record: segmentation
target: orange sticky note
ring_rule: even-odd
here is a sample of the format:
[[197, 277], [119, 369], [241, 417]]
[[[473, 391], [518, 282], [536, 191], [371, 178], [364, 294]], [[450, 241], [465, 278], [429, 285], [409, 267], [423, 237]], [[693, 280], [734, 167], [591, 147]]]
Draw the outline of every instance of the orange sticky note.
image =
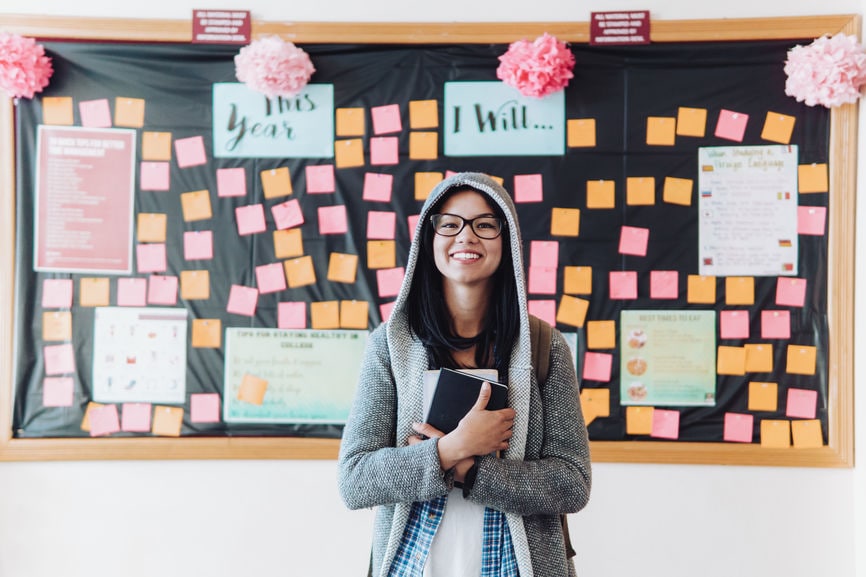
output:
[[749, 382], [748, 395], [748, 411], [763, 411], [776, 412], [778, 405], [778, 384], [774, 382]]
[[72, 339], [72, 314], [68, 311], [44, 311], [42, 317], [43, 341], [66, 341]]
[[335, 142], [335, 166], [338, 168], [347, 168], [364, 166], [363, 139], [348, 139], [346, 140], [339, 140]]
[[152, 426], [151, 430], [152, 434], [159, 436], [180, 437], [183, 420], [184, 409], [180, 407], [159, 406], [155, 406], [152, 419]]
[[42, 104], [43, 124], [50, 125], [64, 125], [69, 126], [74, 124], [73, 101], [72, 97], [43, 97], [41, 100]]
[[581, 328], [584, 324], [589, 305], [589, 301], [564, 294], [561, 298], [557, 312], [556, 319], [557, 323], [562, 323]]
[[578, 119], [569, 119], [567, 122], [567, 147], [596, 147], [596, 120], [593, 118], [580, 118]]
[[169, 132], [152, 132], [146, 131], [142, 133], [142, 151], [141, 155], [143, 161], [169, 161], [172, 157], [172, 134]]
[[562, 236], [575, 237], [579, 236], [580, 222], [580, 209], [574, 208], [561, 208], [553, 207], [551, 213], [551, 235], [556, 236]]
[[595, 180], [591, 181], [587, 181], [587, 208], [598, 209], [606, 209], [615, 208], [615, 182], [612, 180]]
[[726, 277], [725, 281], [726, 289], [726, 304], [731, 305], [754, 305], [754, 277]]
[[563, 292], [567, 294], [578, 295], [587, 295], [592, 293], [592, 267], [584, 266], [564, 266], [564, 273]]
[[438, 101], [434, 99], [432, 100], [414, 100], [409, 102], [410, 129], [416, 129], [436, 128], [439, 126]]
[[794, 448], [799, 449], [819, 448], [823, 446], [823, 438], [820, 421], [816, 419], [808, 420], [796, 420], [791, 422], [791, 430]]
[[757, 344], [745, 344], [745, 371], [751, 373], [769, 373], [773, 371], [773, 348], [771, 344], [761, 343]]
[[626, 181], [626, 204], [634, 206], [642, 205], [647, 206], [655, 204], [655, 177], [628, 177]]
[[699, 108], [679, 107], [676, 122], [676, 134], [680, 136], [703, 137], [705, 136], [707, 114], [707, 110], [703, 108]]
[[675, 144], [676, 132], [676, 118], [672, 117], [647, 117], [647, 134], [646, 143], [649, 145], [660, 145], [671, 146]]
[[338, 108], [335, 112], [335, 134], [340, 137], [349, 136], [363, 136], [365, 133], [365, 108]]
[[181, 292], [181, 298], [187, 300], [210, 299], [209, 270], [185, 270], [180, 272]]
[[648, 435], [652, 433], [653, 417], [654, 408], [646, 406], [628, 406], [626, 409], [626, 433], [630, 435]]
[[767, 448], [790, 448], [791, 444], [790, 435], [790, 422], [786, 420], [772, 420], [766, 419], [761, 421], [761, 446]]
[[798, 189], [800, 194], [817, 193], [824, 193], [829, 191], [828, 166], [826, 163], [818, 164], [798, 165]]
[[609, 417], [610, 413], [610, 393], [609, 389], [603, 388], [583, 388], [580, 393], [580, 402], [586, 425], [589, 425], [596, 417]]
[[590, 349], [609, 349], [616, 348], [616, 323], [612, 320], [600, 320], [596, 321], [587, 321], [587, 347]]
[[787, 345], [787, 357], [786, 372], [793, 374], [814, 375], [816, 368], [816, 346]]
[[414, 197], [416, 201], [424, 201], [435, 186], [443, 180], [443, 174], [440, 172], [416, 172], [414, 182], [415, 182]]
[[315, 284], [316, 280], [312, 257], [308, 255], [284, 261], [284, 267], [289, 288], [295, 288], [312, 284]]
[[167, 215], [160, 213], [139, 213], [137, 217], [137, 238], [139, 243], [150, 243], [148, 242], [162, 243], [166, 242]]
[[197, 190], [180, 194], [184, 221], [189, 222], [205, 220], [212, 218], [212, 211], [209, 190]]
[[663, 201], [667, 203], [685, 206], [691, 206], [692, 198], [693, 180], [673, 177], [665, 177], [663, 188]]
[[746, 350], [742, 347], [719, 346], [717, 350], [717, 373], [721, 375], [745, 375]]
[[761, 137], [762, 139], [783, 144], [789, 145], [796, 120], [795, 116], [786, 115], [770, 111], [768, 111], [766, 115]]
[[290, 172], [288, 167], [281, 167], [262, 171], [260, 173], [264, 197], [270, 199], [291, 195], [293, 192], [290, 176]]
[[716, 300], [716, 276], [689, 275], [687, 281], [687, 302], [694, 304], [715, 304]]
[[192, 324], [192, 346], [195, 348], [221, 348], [221, 319], [193, 319]]
[[367, 242], [367, 267], [370, 269], [387, 269], [396, 267], [396, 242], [392, 240], [374, 240]]
[[238, 389], [237, 400], [256, 405], [262, 405], [268, 386], [268, 381], [247, 373], [243, 375], [242, 380]]
[[358, 255], [333, 252], [330, 254], [327, 278], [331, 282], [354, 283], [356, 279]]
[[434, 160], [438, 158], [438, 133], [434, 132], [423, 132], [411, 131], [409, 137], [409, 158], [413, 160]]
[[292, 229], [278, 230], [273, 232], [273, 237], [275, 253], [275, 257], [279, 259], [283, 259], [301, 256], [303, 255], [303, 249], [302, 230], [299, 228]]
[[311, 328], [318, 329], [324, 330], [340, 328], [340, 314], [338, 301], [322, 301], [318, 302], [311, 302], [310, 307]]
[[82, 421], [80, 425], [81, 430], [88, 432], [90, 431], [90, 415], [93, 410], [100, 408], [104, 406], [103, 404], [92, 402], [88, 402]]
[[110, 284], [108, 278], [100, 278], [86, 277], [80, 279], [79, 302], [80, 306], [87, 307], [108, 306], [110, 301]]
[[365, 301], [345, 300], [340, 302], [340, 328], [347, 329], [355, 329], [366, 330], [368, 327], [369, 311], [369, 303]]
[[115, 102], [114, 126], [118, 126], [140, 128], [144, 125], [145, 107], [145, 100], [137, 98], [120, 97], [116, 97]]

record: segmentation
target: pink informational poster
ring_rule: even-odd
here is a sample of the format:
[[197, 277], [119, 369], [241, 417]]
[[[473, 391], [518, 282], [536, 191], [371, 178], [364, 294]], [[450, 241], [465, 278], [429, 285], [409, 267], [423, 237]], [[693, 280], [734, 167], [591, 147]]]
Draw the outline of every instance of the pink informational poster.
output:
[[131, 129], [106, 129], [40, 125], [38, 129], [37, 147], [34, 267], [38, 271], [92, 272], [112, 274], [128, 274], [132, 273], [133, 215], [136, 132]]

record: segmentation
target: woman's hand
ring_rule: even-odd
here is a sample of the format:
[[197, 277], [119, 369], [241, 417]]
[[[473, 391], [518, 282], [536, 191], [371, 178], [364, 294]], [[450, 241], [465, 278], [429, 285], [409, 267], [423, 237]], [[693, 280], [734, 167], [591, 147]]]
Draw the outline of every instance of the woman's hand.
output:
[[[407, 441], [409, 445], [413, 445], [422, 442], [426, 439], [431, 438], [441, 438], [445, 436], [441, 431], [426, 423], [414, 423], [413, 428], [419, 435], [410, 436]], [[464, 480], [466, 473], [474, 463], [474, 458], [469, 457], [457, 462], [454, 466], [454, 480], [461, 482]], [[443, 471], [451, 468], [442, 464]], [[440, 452], [440, 461], [441, 459], [441, 450]]]

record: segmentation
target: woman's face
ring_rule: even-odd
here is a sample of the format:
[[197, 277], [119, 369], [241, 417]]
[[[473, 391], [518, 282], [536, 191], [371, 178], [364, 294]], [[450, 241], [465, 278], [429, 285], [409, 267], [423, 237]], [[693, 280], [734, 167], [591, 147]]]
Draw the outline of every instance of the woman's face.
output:
[[[486, 286], [502, 261], [502, 234], [493, 239], [481, 239], [476, 234], [468, 224], [455, 236], [444, 236], [433, 233], [433, 253], [436, 266], [443, 276], [444, 282], [470, 286], [476, 285]], [[473, 190], [465, 190], [451, 194], [440, 208], [439, 214], [447, 213], [460, 216], [467, 220], [483, 216], [495, 216], [495, 212], [485, 196]]]

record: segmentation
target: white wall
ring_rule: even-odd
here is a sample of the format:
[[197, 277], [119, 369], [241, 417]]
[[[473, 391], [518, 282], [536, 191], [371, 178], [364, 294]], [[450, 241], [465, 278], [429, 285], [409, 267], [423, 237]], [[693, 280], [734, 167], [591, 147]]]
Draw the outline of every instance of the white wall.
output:
[[[267, 575], [296, 576], [362, 575], [368, 558], [371, 511], [345, 512], [336, 494], [334, 462], [274, 461], [106, 462], [0, 463], [0, 577], [143, 577]], [[866, 577], [866, 464], [850, 470], [654, 465], [596, 464], [592, 500], [585, 511], [570, 518], [578, 556], [578, 572], [584, 577], [663, 576], [670, 577], [714, 576]], [[866, 0], [729, 0], [721, 3], [686, 0], [603, 1], [537, 0], [528, 5], [520, 2], [445, 0], [426, 4], [394, 0], [371, 2], [340, 0], [329, 3], [219, 0], [197, 1], [159, 0], [131, 3], [103, 0], [0, 0], [0, 13], [188, 19], [193, 8], [249, 8], [255, 18], [277, 21], [587, 21], [591, 10], [648, 9], [657, 20], [863, 13]], [[866, 234], [857, 239], [858, 287], [866, 281]], [[866, 424], [866, 394], [857, 395], [856, 419]], [[866, 311], [857, 305], [857, 336], [866, 335]], [[856, 431], [857, 446], [866, 447], [866, 425]], [[866, 230], [866, 212], [858, 212], [858, 229]], [[864, 382], [866, 367], [856, 366], [857, 383]], [[863, 199], [865, 186], [861, 181], [857, 194]], [[861, 145], [859, 166], [866, 161]]]

